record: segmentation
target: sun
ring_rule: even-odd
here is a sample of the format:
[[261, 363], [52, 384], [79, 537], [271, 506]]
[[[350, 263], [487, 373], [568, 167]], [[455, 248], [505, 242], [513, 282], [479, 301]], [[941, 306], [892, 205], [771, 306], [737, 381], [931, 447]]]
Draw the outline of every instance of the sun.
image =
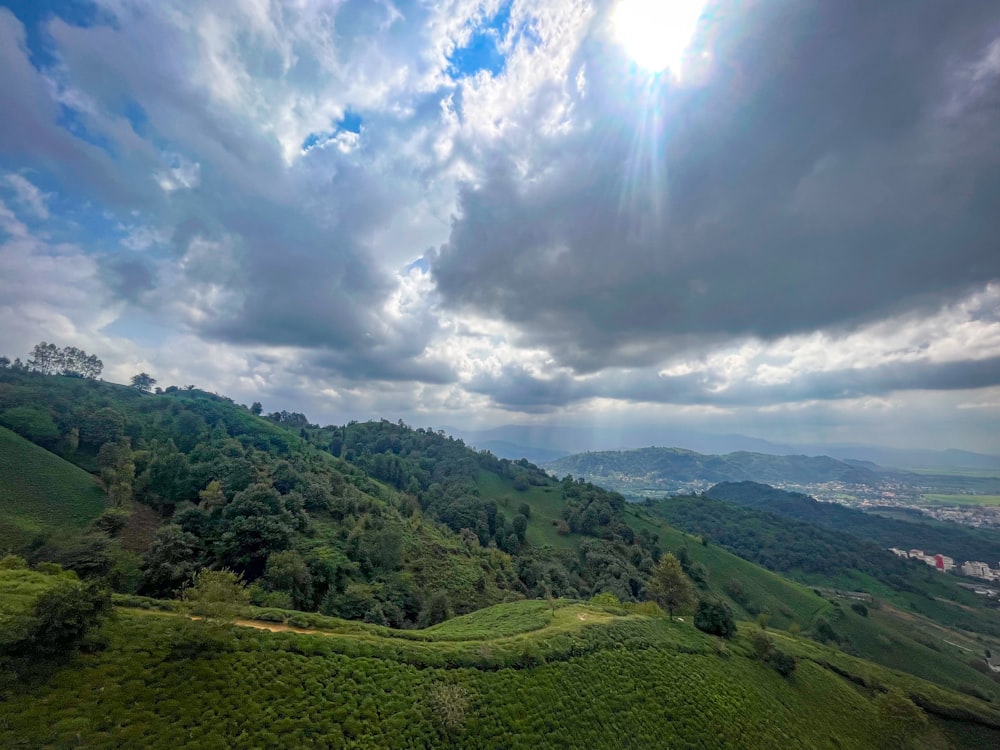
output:
[[652, 72], [660, 72], [668, 68], [675, 77], [680, 77], [683, 57], [696, 28], [706, 0], [622, 0], [614, 13], [614, 26], [618, 38], [636, 64]]

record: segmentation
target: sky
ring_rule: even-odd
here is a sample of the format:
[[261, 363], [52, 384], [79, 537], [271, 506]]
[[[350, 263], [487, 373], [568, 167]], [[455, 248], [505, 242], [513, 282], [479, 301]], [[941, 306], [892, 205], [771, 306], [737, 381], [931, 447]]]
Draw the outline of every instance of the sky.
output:
[[321, 424], [382, 417], [418, 426], [573, 425], [599, 432], [653, 426], [744, 434], [790, 443], [850, 442], [1000, 452], [1000, 4], [993, 0], [718, 1], [452, 0], [437, 3], [382, 0], [5, 0], [0, 15], [0, 355], [25, 358], [40, 340], [82, 348], [103, 358], [106, 379], [121, 383], [143, 370], [165, 385], [194, 385], [272, 410], [300, 411]]

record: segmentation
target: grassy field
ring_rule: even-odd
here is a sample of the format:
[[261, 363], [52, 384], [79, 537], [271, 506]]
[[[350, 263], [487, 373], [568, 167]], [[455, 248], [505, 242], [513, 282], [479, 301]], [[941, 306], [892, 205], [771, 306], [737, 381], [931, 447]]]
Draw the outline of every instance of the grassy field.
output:
[[5, 428], [0, 427], [0, 550], [22, 544], [39, 532], [61, 529], [79, 529], [94, 520], [106, 506], [104, 493], [91, 475], [44, 449], [33, 444]]
[[958, 494], [924, 494], [922, 496], [925, 501], [935, 504], [946, 505], [1000, 505], [1000, 495], [980, 495]]

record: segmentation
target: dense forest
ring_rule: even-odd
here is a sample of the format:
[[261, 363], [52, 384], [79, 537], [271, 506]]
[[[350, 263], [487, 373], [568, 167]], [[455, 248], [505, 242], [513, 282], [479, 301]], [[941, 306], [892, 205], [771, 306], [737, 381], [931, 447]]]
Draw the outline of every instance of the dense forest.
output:
[[[659, 553], [654, 535], [634, 532], [622, 519], [623, 497], [569, 477], [559, 483], [526, 461], [514, 462], [472, 449], [436, 431], [385, 421], [325, 428], [310, 424], [304, 415], [284, 412], [261, 416], [258, 404], [247, 407], [190, 386], [151, 390], [153, 383], [136, 378], [130, 388], [70, 374], [48, 375], [9, 365], [0, 369], [0, 424], [100, 478], [110, 506], [85, 533], [73, 535], [42, 530], [10, 548], [34, 560], [51, 560], [87, 576], [105, 576], [116, 590], [158, 596], [175, 596], [201, 567], [229, 567], [251, 582], [254, 601], [399, 626], [428, 625], [458, 613], [510, 599], [543, 596], [589, 596], [605, 590], [626, 601], [638, 599]], [[532, 502], [542, 495], [559, 510], [556, 518], [532, 513]], [[556, 545], [528, 542], [531, 535]]]

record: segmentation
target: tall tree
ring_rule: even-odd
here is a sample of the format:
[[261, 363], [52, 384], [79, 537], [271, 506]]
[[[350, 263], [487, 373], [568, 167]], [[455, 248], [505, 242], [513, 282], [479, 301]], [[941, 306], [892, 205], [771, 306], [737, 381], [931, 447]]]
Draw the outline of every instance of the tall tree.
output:
[[672, 554], [667, 553], [661, 557], [660, 561], [654, 569], [647, 585], [647, 595], [662, 607], [666, 609], [671, 620], [675, 611], [688, 606], [694, 601], [694, 589], [689, 579], [683, 571], [679, 562]]
[[150, 392], [157, 382], [157, 380], [145, 372], [141, 372], [131, 377], [131, 384], [133, 388], [143, 392]]

